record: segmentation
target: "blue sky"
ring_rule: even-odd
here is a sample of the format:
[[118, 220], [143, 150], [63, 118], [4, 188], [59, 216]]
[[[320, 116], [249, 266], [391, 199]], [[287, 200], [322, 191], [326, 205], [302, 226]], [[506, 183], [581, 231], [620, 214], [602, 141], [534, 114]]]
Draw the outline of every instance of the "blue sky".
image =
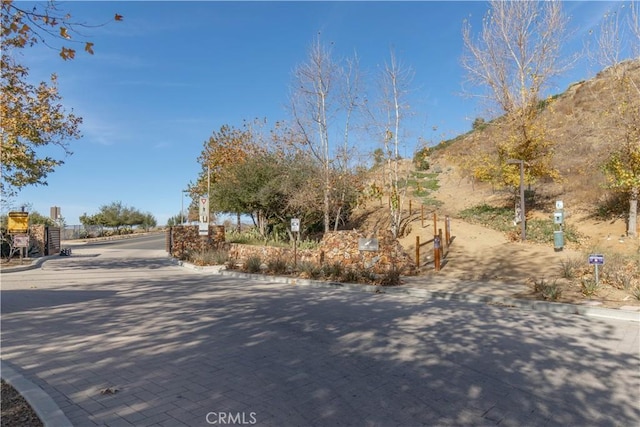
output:
[[[79, 44], [76, 60], [63, 62], [55, 52], [42, 46], [25, 49], [22, 58], [34, 79], [43, 80], [52, 72], [57, 73], [64, 105], [83, 118], [82, 139], [70, 142], [73, 153], [48, 179], [48, 186], [25, 188], [11, 203], [15, 206], [29, 202], [35, 211], [48, 216], [50, 206], [60, 206], [67, 224], [79, 224], [79, 215], [96, 213], [100, 206], [116, 201], [153, 214], [161, 225], [180, 212], [183, 189], [196, 180], [200, 167], [196, 161], [207, 138], [224, 124], [240, 127], [245, 119], [266, 118], [269, 123], [289, 118], [287, 107], [293, 69], [305, 60], [308, 48], [319, 31], [323, 42], [332, 43], [335, 60], [358, 52], [361, 70], [371, 79], [388, 58], [392, 46], [401, 62], [414, 70], [410, 103], [412, 114], [404, 156], [411, 157], [419, 137], [434, 143], [468, 131], [474, 118], [487, 115], [475, 100], [460, 95], [465, 75], [459, 61], [463, 50], [461, 32], [464, 19], [469, 19], [476, 31], [487, 8], [486, 2], [428, 1], [398, 2], [175, 2], [65, 2], [60, 6], [71, 13], [76, 21], [92, 23], [108, 21], [116, 12], [124, 16], [124, 21], [85, 31], [95, 46], [95, 55], [84, 55]], [[619, 2], [564, 2], [573, 32], [566, 54], [582, 50], [590, 29], [594, 30], [605, 13]], [[571, 82], [591, 77], [596, 70], [583, 60], [556, 82], [555, 93], [564, 91]], [[363, 138], [360, 149], [363, 155], [377, 147]]]

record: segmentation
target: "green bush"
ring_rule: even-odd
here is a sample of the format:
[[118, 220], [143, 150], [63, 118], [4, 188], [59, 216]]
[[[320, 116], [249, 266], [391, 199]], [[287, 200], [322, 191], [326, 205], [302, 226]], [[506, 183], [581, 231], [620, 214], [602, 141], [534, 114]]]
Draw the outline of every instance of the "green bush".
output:
[[573, 257], [574, 258], [566, 258], [560, 261], [562, 277], [567, 279], [571, 279], [577, 277], [580, 270], [583, 266], [584, 263], [582, 259], [577, 258]]
[[599, 289], [599, 283], [597, 283], [595, 279], [587, 278], [583, 278], [581, 284], [582, 290], [582, 294], [586, 296], [592, 296], [596, 294]]
[[313, 263], [308, 262], [304, 262], [299, 264], [298, 268], [301, 273], [305, 273], [309, 278], [313, 279], [317, 279], [321, 277], [323, 272], [321, 268], [317, 265]]
[[186, 259], [196, 265], [202, 266], [213, 265], [222, 265], [226, 264], [229, 258], [228, 251], [223, 250], [219, 249], [213, 249], [215, 250], [199, 251], [188, 252]]
[[322, 269], [325, 277], [333, 278], [334, 279], [338, 280], [342, 277], [343, 273], [343, 265], [337, 262], [330, 265], [325, 265]]
[[419, 150], [414, 154], [413, 161], [416, 170], [420, 171], [424, 171], [430, 169], [429, 156], [429, 151], [430, 151], [428, 147], [424, 147]]
[[359, 282], [361, 278], [361, 274], [358, 270], [352, 269], [346, 269], [343, 273], [341, 280], [348, 283], [357, 283]]
[[543, 279], [538, 281], [534, 281], [534, 291], [540, 294], [546, 300], [556, 301], [561, 296], [562, 292], [561, 288], [558, 285], [556, 279], [552, 283], [548, 283]]
[[276, 258], [268, 261], [267, 265], [268, 269], [268, 271], [274, 274], [283, 274], [287, 272], [288, 266], [286, 261], [280, 258]]
[[252, 256], [247, 259], [244, 265], [245, 270], [249, 273], [257, 273], [261, 271], [262, 260], [257, 256]]

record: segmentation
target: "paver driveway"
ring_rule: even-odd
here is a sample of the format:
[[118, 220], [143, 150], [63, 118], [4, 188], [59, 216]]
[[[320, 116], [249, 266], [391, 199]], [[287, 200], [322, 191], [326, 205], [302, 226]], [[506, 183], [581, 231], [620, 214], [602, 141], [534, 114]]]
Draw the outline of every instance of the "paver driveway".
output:
[[635, 426], [640, 422], [640, 347], [638, 323], [522, 311], [504, 307], [401, 296], [308, 288], [214, 276], [172, 265], [162, 252], [100, 249], [75, 250], [72, 257], [49, 260], [42, 269], [2, 275], [2, 359], [45, 390], [76, 426], [105, 425], [134, 425], [201, 426], [230, 423], [276, 426], [305, 426], [370, 425], [389, 426], [440, 425], [561, 426], [604, 425]]

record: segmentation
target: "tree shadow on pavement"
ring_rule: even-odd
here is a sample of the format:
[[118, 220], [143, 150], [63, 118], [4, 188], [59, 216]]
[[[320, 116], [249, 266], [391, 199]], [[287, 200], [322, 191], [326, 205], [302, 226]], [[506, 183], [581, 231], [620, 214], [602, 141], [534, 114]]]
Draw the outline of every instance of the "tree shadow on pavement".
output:
[[[259, 425], [636, 425], [640, 419], [640, 384], [637, 324], [531, 312], [487, 305], [377, 294], [300, 287], [165, 269], [147, 277], [124, 277], [83, 286], [84, 290], [67, 304], [55, 303], [60, 294], [47, 295], [54, 303], [46, 306], [17, 305], [2, 317], [3, 360], [10, 360], [50, 393], [74, 423], [143, 423], [163, 416], [190, 425], [204, 425], [207, 412], [254, 412]], [[120, 390], [113, 396], [99, 393], [110, 386]], [[144, 268], [131, 263], [124, 270]], [[110, 269], [108, 264], [96, 264], [96, 268]]]

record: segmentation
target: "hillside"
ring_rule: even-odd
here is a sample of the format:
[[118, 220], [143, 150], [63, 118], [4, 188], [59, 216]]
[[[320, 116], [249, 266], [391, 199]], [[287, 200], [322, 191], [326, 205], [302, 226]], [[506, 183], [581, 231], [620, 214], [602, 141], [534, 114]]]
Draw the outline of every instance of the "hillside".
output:
[[[587, 264], [587, 254], [604, 252], [608, 259], [620, 264], [609, 263], [607, 269], [619, 269], [630, 276], [633, 284], [640, 285], [640, 241], [624, 237], [626, 228], [624, 210], [601, 216], [597, 215], [614, 198], [603, 186], [605, 180], [598, 167], [617, 135], [610, 118], [601, 111], [610, 110], [618, 95], [612, 91], [608, 71], [603, 71], [591, 80], [571, 85], [566, 91], [549, 102], [542, 114], [557, 144], [554, 161], [563, 178], [560, 183], [540, 182], [531, 188], [536, 192], [535, 206], [527, 206], [527, 218], [551, 220], [556, 200], [564, 200], [566, 223], [580, 234], [579, 242], [566, 242], [563, 251], [554, 251], [553, 240], [545, 244], [518, 241], [519, 226], [513, 227], [514, 233], [498, 231], [462, 219], [461, 211], [482, 204], [504, 207], [513, 204], [512, 193], [494, 190], [488, 183], [473, 182], [464, 171], [462, 159], [474, 148], [487, 147], [495, 136], [491, 126], [461, 136], [434, 151], [430, 159], [431, 167], [427, 172], [416, 172], [409, 160], [402, 161], [402, 168], [408, 180], [407, 195], [404, 204], [404, 234], [399, 238], [407, 254], [415, 254], [416, 236], [420, 237], [420, 276], [427, 280], [446, 280], [489, 281], [499, 286], [516, 283], [522, 285], [523, 294], [531, 294], [534, 281], [555, 280], [565, 288], [561, 301], [574, 301], [584, 299], [578, 282], [563, 279], [563, 265], [573, 263], [585, 278], [594, 270]], [[452, 219], [452, 233], [455, 237], [442, 270], [436, 274], [433, 270], [432, 245], [434, 211], [438, 217], [437, 228], [444, 228], [443, 217], [448, 214]], [[354, 225], [367, 233], [389, 225], [387, 199], [371, 201], [354, 212]], [[626, 292], [620, 284], [601, 289], [595, 299], [608, 306], [639, 305], [637, 298], [630, 295], [628, 283]], [[640, 60], [627, 64], [640, 83]], [[372, 181], [381, 181], [381, 171], [371, 176]], [[412, 209], [409, 213], [409, 199]]]

